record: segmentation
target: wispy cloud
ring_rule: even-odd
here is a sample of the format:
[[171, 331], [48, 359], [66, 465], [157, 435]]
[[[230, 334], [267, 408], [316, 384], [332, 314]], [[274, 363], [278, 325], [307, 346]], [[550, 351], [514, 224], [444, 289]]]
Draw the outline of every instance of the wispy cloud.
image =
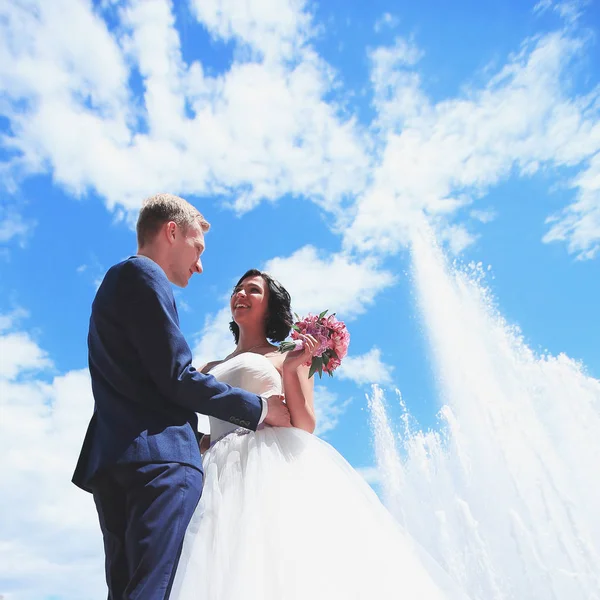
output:
[[516, 173], [529, 178], [542, 167], [578, 167], [581, 173], [573, 179], [576, 201], [556, 217], [545, 241], [564, 240], [570, 251], [584, 258], [594, 255], [600, 241], [600, 228], [597, 213], [597, 163], [595, 158], [600, 148], [600, 87], [585, 95], [570, 97], [566, 76], [570, 67], [586, 47], [587, 41], [564, 30], [527, 40], [520, 51], [480, 88], [472, 86], [463, 96], [434, 103], [424, 93], [418, 71], [411, 69], [404, 44], [371, 52], [374, 96], [380, 147], [370, 186], [358, 199], [354, 221], [346, 231], [346, 247], [364, 251], [395, 252], [408, 243], [412, 230], [417, 229], [424, 214], [442, 231], [449, 226], [460, 227], [445, 234], [458, 248], [472, 241], [463, 223], [455, 223], [459, 209], [484, 197], [489, 188]]
[[497, 212], [494, 210], [489, 208], [487, 209], [477, 209], [471, 210], [469, 214], [472, 218], [485, 224], [493, 221], [497, 216]]
[[235, 39], [248, 47], [255, 55], [255, 59], [267, 62], [278, 62], [297, 58], [301, 56], [313, 32], [312, 18], [309, 12], [307, 0], [252, 0], [242, 3], [231, 0], [192, 0], [192, 4], [198, 18], [216, 38], [227, 40]]
[[365, 481], [371, 485], [376, 485], [382, 483], [382, 476], [380, 470], [376, 467], [360, 467], [355, 470], [365, 479]]
[[575, 24], [579, 18], [580, 18], [585, 7], [590, 2], [587, 0], [568, 0], [564, 1], [546, 0], [541, 0], [533, 7], [533, 14], [542, 14], [550, 10], [556, 13], [568, 23], [571, 24]]
[[[398, 36], [392, 45], [370, 49], [374, 121], [363, 125], [339, 102], [337, 73], [315, 52], [313, 15], [302, 0], [253, 0], [242, 4], [223, 0], [197, 1], [192, 3], [194, 17], [214, 38], [235, 44], [234, 60], [228, 71], [209, 76], [200, 61], [185, 63], [171, 3], [166, 0], [134, 0], [115, 14], [119, 24], [111, 29], [91, 5], [68, 0], [58, 3], [35, 1], [8, 6], [0, 27], [0, 83], [5, 91], [4, 111], [13, 133], [3, 141], [11, 152], [4, 173], [14, 181], [27, 174], [51, 171], [54, 180], [78, 196], [92, 189], [105, 198], [110, 209], [135, 210], [145, 195], [165, 188], [184, 194], [218, 194], [240, 213], [251, 209], [263, 200], [275, 201], [287, 195], [306, 197], [340, 217], [335, 231], [345, 231], [345, 247], [367, 252], [393, 253], [404, 247], [423, 216], [432, 221], [456, 252], [476, 239], [461, 220], [459, 209], [480, 200], [492, 186], [516, 173], [529, 178], [542, 168], [567, 167], [579, 172], [572, 179], [574, 197], [571, 205], [551, 216], [545, 242], [560, 241], [579, 258], [595, 257], [600, 239], [597, 154], [600, 149], [600, 88], [574, 96], [568, 79], [571, 68], [594, 41], [573, 23], [583, 3], [540, 2], [535, 11], [556, 10], [568, 22], [564, 30], [534, 36], [481, 86], [464, 86], [459, 96], [434, 103], [424, 90], [418, 65], [423, 52], [414, 42]], [[130, 76], [139, 71], [145, 89], [140, 97], [129, 86]], [[63, 22], [70, 22], [70, 36], [61, 35]], [[384, 15], [382, 23], [393, 23], [393, 17]]]
[[0, 315], [0, 379], [10, 382], [15, 380], [19, 375], [34, 372], [35, 375], [52, 367], [52, 362], [46, 352], [41, 349], [29, 333], [13, 329], [19, 320], [27, 315], [22, 309], [17, 309], [11, 313]]
[[360, 385], [375, 384], [385, 385], [391, 383], [393, 367], [384, 363], [381, 359], [381, 350], [375, 347], [368, 352], [362, 355], [354, 356], [348, 355], [336, 372], [334, 376], [344, 379], [350, 380]]
[[462, 224], [451, 223], [441, 227], [438, 234], [440, 241], [445, 242], [449, 251], [455, 255], [461, 254], [464, 250], [475, 242], [478, 236], [468, 231], [467, 227]]
[[381, 17], [377, 19], [374, 25], [374, 32], [378, 33], [387, 28], [394, 29], [400, 22], [399, 18], [395, 16], [388, 12], [385, 12]]
[[35, 227], [35, 222], [29, 222], [24, 219], [15, 202], [11, 202], [4, 196], [0, 201], [0, 244], [7, 245], [16, 241], [22, 246], [24, 246], [28, 237]]
[[325, 386], [316, 384], [314, 394], [314, 401], [316, 417], [316, 424], [315, 435], [326, 437], [326, 434], [337, 427], [343, 415], [351, 401], [351, 397], [345, 400], [340, 400], [338, 394], [331, 391]]
[[[5, 110], [14, 133], [6, 142], [16, 156], [8, 162], [12, 177], [51, 170], [56, 181], [78, 196], [92, 189], [105, 198], [110, 209], [119, 206], [135, 210], [144, 196], [166, 188], [184, 194], [227, 194], [238, 212], [248, 210], [264, 199], [273, 201], [288, 193], [306, 196], [333, 207], [364, 183], [368, 161], [365, 146], [353, 120], [345, 117], [335, 102], [323, 100], [334, 90], [334, 74], [307, 42], [311, 18], [298, 1], [232, 3], [198, 2], [194, 5], [198, 20], [215, 36], [254, 50], [250, 61], [245, 53], [224, 73], [209, 77], [200, 62], [184, 63], [171, 5], [167, 0], [136, 0], [118, 14], [120, 37], [87, 4], [66, 0], [60, 4], [37, 1], [8, 8], [2, 24], [0, 50], [0, 82], [6, 94]], [[127, 83], [134, 69], [140, 73], [144, 82], [143, 98], [135, 98]], [[67, 22], [74, 31], [64, 37], [61, 24]]]
[[197, 336], [198, 338], [193, 350], [194, 359], [194, 363], [198, 369], [210, 361], [221, 360], [234, 350], [235, 344], [233, 337], [229, 329], [229, 324], [231, 320], [231, 312], [228, 305], [225, 306], [215, 314], [207, 315], [202, 329]]
[[92, 253], [87, 262], [80, 265], [76, 268], [77, 273], [89, 281], [95, 289], [98, 289], [103, 279], [106, 270], [100, 262], [95, 254]]
[[546, 243], [560, 241], [566, 243], [569, 251], [582, 259], [590, 259], [595, 257], [600, 249], [600, 151], [589, 162], [588, 168], [573, 179], [572, 185], [577, 191], [577, 199], [571, 204], [558, 213], [550, 217], [545, 222], [551, 226], [549, 230], [542, 240]]
[[291, 294], [294, 311], [303, 315], [311, 311], [315, 313], [326, 309], [339, 313], [341, 318], [350, 318], [362, 313], [371, 305], [379, 292], [395, 283], [395, 278], [391, 272], [381, 268], [376, 260], [372, 258], [357, 259], [348, 254], [319, 252], [314, 246], [305, 246], [288, 257], [279, 257], [269, 260], [265, 265], [265, 270], [281, 281]]
[[15, 307], [11, 312], [0, 314], [0, 333], [11, 330], [16, 328], [23, 319], [27, 318], [29, 314], [26, 310], [21, 307]]
[[81, 589], [92, 590], [92, 596], [104, 589], [102, 562], [102, 541], [92, 499], [70, 483], [73, 468], [93, 406], [89, 377], [86, 371], [73, 371], [48, 379], [43, 372], [53, 363], [47, 353], [36, 344], [29, 332], [13, 328], [16, 323], [14, 314], [0, 317], [4, 332], [0, 334], [0, 452], [3, 457], [3, 491], [0, 501], [0, 579], [3, 593], [18, 600], [29, 600], [50, 596], [74, 600], [81, 597]]

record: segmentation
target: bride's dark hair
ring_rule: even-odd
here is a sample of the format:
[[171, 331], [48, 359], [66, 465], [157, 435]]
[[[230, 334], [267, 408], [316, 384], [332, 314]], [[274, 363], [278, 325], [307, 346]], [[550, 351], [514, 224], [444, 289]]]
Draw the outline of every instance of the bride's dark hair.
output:
[[[290, 295], [282, 285], [266, 273], [256, 269], [250, 269], [242, 276], [234, 287], [233, 294], [237, 288], [246, 278], [260, 276], [266, 283], [269, 291], [267, 311], [267, 316], [265, 326], [265, 334], [268, 339], [275, 342], [282, 342], [289, 334], [293, 323], [293, 319], [291, 309], [291, 299]], [[231, 331], [237, 344], [239, 340], [239, 326], [232, 320], [229, 325]]]

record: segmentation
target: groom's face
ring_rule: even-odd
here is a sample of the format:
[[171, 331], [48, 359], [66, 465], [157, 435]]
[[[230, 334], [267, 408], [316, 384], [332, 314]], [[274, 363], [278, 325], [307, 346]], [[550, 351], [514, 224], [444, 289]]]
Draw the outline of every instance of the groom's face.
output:
[[175, 226], [171, 247], [171, 257], [169, 278], [171, 282], [180, 287], [186, 287], [192, 275], [202, 273], [203, 267], [202, 268], [201, 256], [205, 248], [204, 234], [199, 224], [195, 223], [186, 227], [179, 227], [173, 223]]

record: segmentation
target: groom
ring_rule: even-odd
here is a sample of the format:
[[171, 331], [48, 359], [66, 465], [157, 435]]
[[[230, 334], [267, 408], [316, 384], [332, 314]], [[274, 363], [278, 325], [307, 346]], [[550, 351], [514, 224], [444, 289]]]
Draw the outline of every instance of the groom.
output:
[[193, 274], [203, 272], [200, 257], [205, 247], [204, 235], [211, 226], [189, 202], [170, 194], [159, 194], [144, 202], [137, 223], [138, 253], [108, 270], [93, 302], [88, 335], [89, 363], [95, 406], [73, 479], [76, 485], [93, 494], [104, 539], [106, 575], [110, 600], [163, 600], [168, 598], [182, 546], [185, 531], [201, 495], [203, 478], [202, 465], [196, 434], [197, 411], [254, 430], [262, 421], [275, 426], [290, 426], [290, 417], [279, 395], [266, 399], [219, 382], [213, 376], [200, 374], [191, 364], [192, 355], [179, 327], [179, 320], [170, 282], [184, 288]]

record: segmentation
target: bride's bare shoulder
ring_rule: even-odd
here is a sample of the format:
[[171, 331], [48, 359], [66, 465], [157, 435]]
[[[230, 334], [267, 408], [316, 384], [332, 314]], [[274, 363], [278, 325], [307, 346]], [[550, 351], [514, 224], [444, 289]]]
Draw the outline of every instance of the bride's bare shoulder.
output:
[[285, 359], [285, 355], [277, 351], [266, 354], [265, 356], [274, 366], [281, 375], [283, 372], [283, 363]]
[[206, 364], [198, 370], [202, 373], [204, 374], [208, 374], [211, 369], [225, 361], [221, 360], [216, 360], [218, 361], [212, 361]]

